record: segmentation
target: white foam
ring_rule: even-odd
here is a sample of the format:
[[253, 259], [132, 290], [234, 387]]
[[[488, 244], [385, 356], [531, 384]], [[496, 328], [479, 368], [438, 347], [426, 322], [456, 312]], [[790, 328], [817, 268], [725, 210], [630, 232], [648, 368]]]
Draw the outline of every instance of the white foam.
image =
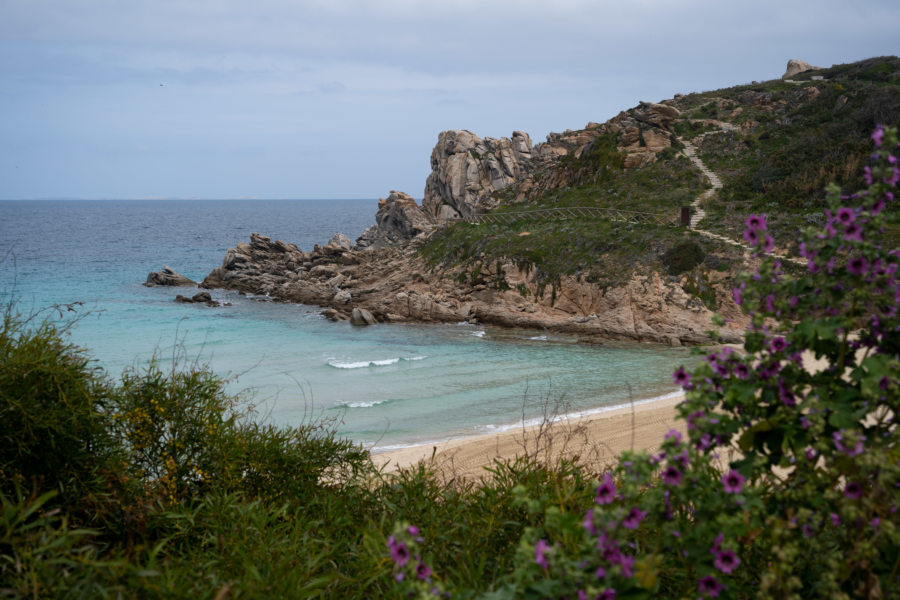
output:
[[395, 364], [401, 361], [417, 361], [426, 359], [428, 356], [413, 356], [411, 357], [396, 357], [387, 359], [364, 361], [341, 362], [333, 359], [328, 361], [327, 364], [332, 367], [342, 369], [352, 369], [365, 368], [375, 366], [387, 366]]
[[401, 359], [399, 357], [387, 359], [366, 361], [348, 362], [329, 361], [327, 364], [335, 368], [344, 369], [351, 369], [366, 368], [372, 366], [386, 366], [398, 363]]
[[539, 341], [547, 341], [547, 336], [545, 335], [538, 335], [540, 336], [535, 336], [527, 338], [530, 340]]
[[342, 405], [351, 408], [367, 408], [372, 407], [388, 401], [386, 400], [376, 400], [378, 401], [364, 402], [346, 402]]
[[472, 336], [480, 338], [484, 337], [486, 333], [483, 329], [478, 331], [472, 332]]

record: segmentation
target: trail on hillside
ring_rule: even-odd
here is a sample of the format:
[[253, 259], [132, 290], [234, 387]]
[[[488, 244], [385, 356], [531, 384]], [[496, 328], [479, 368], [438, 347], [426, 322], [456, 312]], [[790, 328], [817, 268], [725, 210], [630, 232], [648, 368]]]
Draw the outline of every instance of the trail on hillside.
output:
[[[710, 183], [711, 188], [698, 195], [691, 205], [690, 229], [705, 237], [717, 240], [743, 249], [745, 260], [754, 252], [754, 248], [744, 242], [698, 227], [699, 223], [705, 218], [706, 214], [701, 205], [706, 201], [715, 197], [723, 185], [718, 175], [707, 166], [697, 154], [697, 148], [692, 142], [679, 137], [679, 141], [684, 145], [683, 153], [704, 175]], [[737, 130], [737, 126], [730, 123], [720, 122], [718, 131], [705, 132], [697, 136], [693, 140], [700, 140], [708, 135]], [[778, 258], [802, 265], [808, 264], [805, 260], [787, 256], [784, 253], [775, 253]]]

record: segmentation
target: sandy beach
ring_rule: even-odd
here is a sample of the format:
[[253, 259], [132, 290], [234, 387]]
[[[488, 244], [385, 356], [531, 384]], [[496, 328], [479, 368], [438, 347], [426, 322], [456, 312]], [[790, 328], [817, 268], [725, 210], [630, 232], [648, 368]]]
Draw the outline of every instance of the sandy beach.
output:
[[411, 466], [423, 461], [435, 467], [447, 477], [476, 479], [489, 474], [485, 469], [496, 459], [504, 459], [527, 454], [542, 460], [554, 460], [562, 456], [570, 458], [577, 456], [583, 461], [599, 467], [612, 464], [621, 452], [627, 450], [656, 449], [667, 431], [674, 428], [685, 433], [685, 423], [676, 421], [676, 405], [683, 400], [683, 395], [679, 394], [652, 402], [637, 403], [586, 416], [563, 418], [551, 424], [520, 428], [498, 433], [470, 437], [417, 446], [373, 454], [373, 460], [389, 471]]

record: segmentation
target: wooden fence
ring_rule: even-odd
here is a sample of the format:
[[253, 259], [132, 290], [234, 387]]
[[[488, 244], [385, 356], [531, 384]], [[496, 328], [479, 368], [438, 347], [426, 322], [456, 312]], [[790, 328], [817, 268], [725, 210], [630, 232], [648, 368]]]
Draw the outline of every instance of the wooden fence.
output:
[[564, 220], [584, 218], [602, 218], [612, 221], [636, 224], [652, 224], [664, 226], [679, 226], [679, 219], [677, 215], [662, 213], [649, 213], [601, 207], [557, 207], [555, 208], [537, 209], [506, 212], [490, 212], [456, 220], [474, 224], [490, 223], [501, 224], [507, 224], [523, 220]]

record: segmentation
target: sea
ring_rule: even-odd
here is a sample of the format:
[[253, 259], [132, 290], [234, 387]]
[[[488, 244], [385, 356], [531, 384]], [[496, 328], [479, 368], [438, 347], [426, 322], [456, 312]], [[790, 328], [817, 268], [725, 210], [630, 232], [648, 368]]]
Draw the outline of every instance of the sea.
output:
[[40, 312], [42, 317], [72, 323], [68, 335], [113, 379], [129, 368], [142, 369], [154, 359], [165, 367], [203, 364], [228, 381], [227, 389], [255, 407], [255, 418], [272, 424], [295, 426], [329, 420], [345, 436], [376, 452], [431, 442], [513, 429], [545, 419], [589, 414], [632, 403], [647, 402], [677, 393], [670, 375], [678, 365], [697, 361], [686, 349], [625, 342], [589, 344], [549, 331], [504, 329], [475, 324], [380, 324], [363, 328], [324, 319], [320, 307], [283, 303], [223, 290], [211, 290], [213, 298], [231, 306], [212, 307], [174, 303], [175, 294], [195, 294], [191, 288], [143, 287], [148, 273], [167, 265], [197, 282], [221, 263], [226, 251], [257, 232], [310, 250], [340, 232], [354, 239], [373, 223], [378, 200], [63, 200], [0, 201], [0, 302], [25, 314]]

